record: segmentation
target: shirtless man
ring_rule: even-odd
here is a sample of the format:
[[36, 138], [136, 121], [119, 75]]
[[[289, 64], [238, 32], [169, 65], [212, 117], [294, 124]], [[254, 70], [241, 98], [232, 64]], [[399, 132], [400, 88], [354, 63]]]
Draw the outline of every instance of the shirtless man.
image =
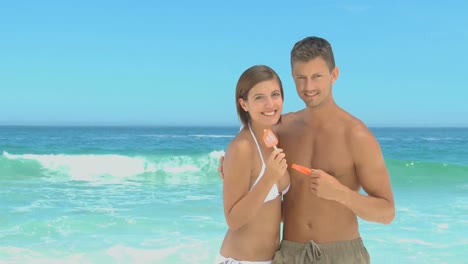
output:
[[[283, 210], [283, 239], [279, 250], [276, 254], [273, 263], [370, 263], [370, 258], [360, 237], [357, 216], [367, 221], [389, 224], [394, 218], [395, 212], [394, 201], [389, 177], [380, 147], [376, 139], [364, 123], [338, 106], [333, 99], [332, 86], [338, 77], [339, 71], [335, 64], [331, 45], [324, 39], [316, 37], [308, 37], [296, 43], [291, 52], [292, 75], [298, 95], [304, 102], [306, 107], [300, 111], [284, 115], [280, 124], [274, 127], [279, 139], [279, 145], [283, 149], [289, 164], [297, 164], [311, 168], [312, 172], [308, 176], [289, 167], [291, 186], [289, 193], [284, 197]], [[360, 186], [368, 195], [359, 194]]]
[[[312, 172], [307, 175], [288, 167], [290, 178], [290, 188], [283, 201], [283, 240], [273, 259], [273, 264], [294, 263], [348, 263], [353, 264], [370, 263], [370, 257], [360, 237], [357, 216], [367, 221], [388, 224], [394, 219], [395, 206], [389, 177], [380, 147], [376, 139], [364, 123], [338, 106], [333, 99], [332, 86], [339, 76], [339, 71], [335, 64], [331, 45], [324, 39], [316, 37], [308, 37], [295, 44], [291, 52], [292, 75], [298, 95], [304, 102], [306, 107], [300, 111], [283, 115], [281, 123], [273, 127], [279, 138], [279, 145], [284, 151], [288, 164], [296, 164], [311, 168]], [[362, 187], [367, 195], [363, 195], [358, 191]], [[222, 162], [219, 168], [222, 176]]]

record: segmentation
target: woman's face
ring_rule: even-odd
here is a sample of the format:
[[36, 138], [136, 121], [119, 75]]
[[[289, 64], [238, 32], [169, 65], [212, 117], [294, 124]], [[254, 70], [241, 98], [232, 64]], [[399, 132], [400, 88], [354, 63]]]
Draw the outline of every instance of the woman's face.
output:
[[276, 79], [272, 79], [258, 83], [258, 84], [251, 88], [248, 94], [247, 100], [239, 99], [239, 102], [244, 110], [248, 112], [250, 116], [251, 122], [257, 122], [261, 125], [265, 126], [269, 126], [273, 125], [277, 123], [281, 115], [283, 106], [283, 99], [281, 94], [280, 85]]

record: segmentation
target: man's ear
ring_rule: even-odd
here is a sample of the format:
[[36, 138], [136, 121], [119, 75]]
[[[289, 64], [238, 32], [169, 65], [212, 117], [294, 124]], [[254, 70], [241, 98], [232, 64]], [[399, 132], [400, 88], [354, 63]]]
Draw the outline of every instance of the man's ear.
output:
[[333, 83], [338, 79], [339, 73], [339, 69], [336, 65], [335, 67], [332, 71], [331, 73], [332, 75], [332, 83]]
[[248, 112], [248, 108], [247, 101], [243, 100], [245, 99], [239, 98], [239, 103], [241, 107], [242, 107], [244, 111]]

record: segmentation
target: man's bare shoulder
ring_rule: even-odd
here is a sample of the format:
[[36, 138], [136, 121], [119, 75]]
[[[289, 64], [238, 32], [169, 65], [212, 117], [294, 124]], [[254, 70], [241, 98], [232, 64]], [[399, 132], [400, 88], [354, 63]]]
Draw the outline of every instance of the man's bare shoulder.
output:
[[282, 115], [280, 123], [274, 126], [274, 131], [278, 133], [284, 133], [284, 131], [289, 131], [291, 127], [295, 125], [299, 122], [301, 121], [301, 111], [297, 111], [299, 112], [293, 112], [287, 113]]
[[354, 143], [359, 145], [360, 144], [365, 143], [371, 141], [375, 141], [375, 137], [372, 132], [364, 122], [353, 116], [352, 115], [346, 125], [346, 134], [349, 140], [349, 142]]
[[347, 136], [352, 138], [357, 137], [368, 135], [372, 135], [371, 131], [368, 128], [365, 123], [353, 115], [341, 108], [340, 107], [337, 116], [336, 114], [337, 119], [332, 123], [337, 126], [339, 126], [338, 125], [343, 128]]
[[304, 111], [302, 110], [295, 112], [290, 112], [282, 115], [282, 121], [284, 120], [286, 122], [293, 122], [298, 120], [299, 118], [300, 120], [301, 113]]

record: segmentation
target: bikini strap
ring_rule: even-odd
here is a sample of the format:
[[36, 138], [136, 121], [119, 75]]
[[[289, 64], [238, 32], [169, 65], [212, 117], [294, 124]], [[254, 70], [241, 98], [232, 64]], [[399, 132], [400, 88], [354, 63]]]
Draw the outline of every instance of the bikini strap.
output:
[[258, 150], [262, 163], [262, 168], [259, 176], [256, 180], [252, 186], [252, 188], [254, 187], [263, 176], [264, 172], [266, 168], [266, 167], [261, 150], [257, 140], [251, 128], [250, 123], [249, 124], [249, 129], [252, 136], [254, 140]]
[[249, 124], [249, 129], [252, 136], [254, 140], [256, 145], [261, 159], [263, 164], [265, 163], [263, 157], [260, 147], [256, 138], [251, 128], [250, 123]]

